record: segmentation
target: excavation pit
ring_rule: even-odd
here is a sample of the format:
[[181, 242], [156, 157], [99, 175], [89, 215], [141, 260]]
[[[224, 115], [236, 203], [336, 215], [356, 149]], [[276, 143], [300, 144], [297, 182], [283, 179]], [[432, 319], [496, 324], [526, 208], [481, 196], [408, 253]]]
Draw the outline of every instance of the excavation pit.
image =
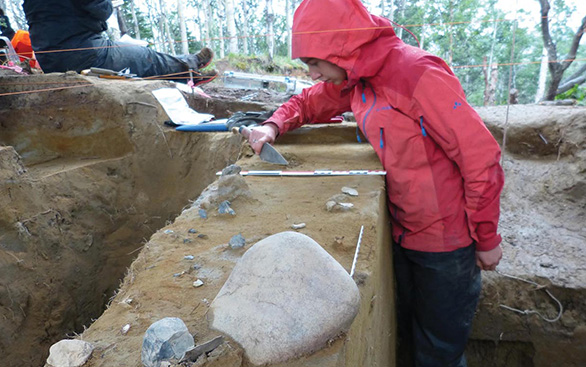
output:
[[[163, 125], [167, 117], [149, 91], [169, 84], [161, 82], [133, 82], [93, 80], [68, 74], [51, 74], [37, 79], [44, 82], [88, 83], [92, 86], [35, 94], [3, 97], [0, 113], [0, 172], [2, 183], [0, 296], [2, 336], [0, 342], [3, 366], [42, 365], [52, 343], [77, 333], [96, 347], [86, 366], [139, 366], [143, 334], [152, 323], [165, 317], [181, 317], [199, 344], [212, 339], [220, 333], [210, 328], [207, 310], [240, 257], [253, 244], [273, 234], [292, 230], [293, 224], [306, 223], [298, 231], [313, 238], [346, 269], [350, 270], [361, 226], [365, 229], [354, 277], [361, 295], [359, 312], [349, 330], [314, 353], [294, 358], [274, 366], [393, 366], [394, 348], [393, 283], [384, 179], [380, 176], [294, 177], [243, 177], [250, 194], [229, 198], [236, 215], [221, 215], [214, 204], [207, 207], [207, 220], [201, 217], [196, 199], [208, 185], [219, 182], [215, 173], [234, 161], [245, 170], [269, 170], [274, 168], [251, 155], [238, 136], [228, 133], [179, 133]], [[468, 352], [469, 366], [580, 366], [586, 364], [586, 320], [584, 252], [585, 240], [585, 149], [586, 109], [511, 105], [504, 165], [507, 181], [503, 195], [501, 227], [504, 255], [499, 274], [484, 274], [484, 288]], [[370, 146], [356, 142], [354, 124], [307, 127], [283, 136], [275, 146], [291, 163], [290, 169], [295, 171], [377, 169], [382, 168]], [[187, 96], [192, 107], [225, 118], [235, 111], [268, 109], [277, 104], [243, 102], [233, 98]], [[228, 337], [221, 346], [203, 356], [196, 366], [248, 366], [246, 351]], [[504, 130], [505, 107], [478, 109], [491, 131], [500, 141]], [[344, 199], [354, 207], [347, 211], [327, 211], [326, 204], [333, 196], [344, 195], [342, 187], [354, 188], [360, 195]], [[555, 320], [560, 308], [544, 291], [507, 275], [542, 283], [564, 307], [559, 319], [549, 323], [535, 314], [522, 314], [502, 307], [540, 312], [546, 318]], [[245, 239], [244, 249], [231, 249], [230, 239], [240, 233]], [[198, 278], [204, 284], [196, 288], [193, 284]], [[16, 88], [2, 87], [2, 93]]]

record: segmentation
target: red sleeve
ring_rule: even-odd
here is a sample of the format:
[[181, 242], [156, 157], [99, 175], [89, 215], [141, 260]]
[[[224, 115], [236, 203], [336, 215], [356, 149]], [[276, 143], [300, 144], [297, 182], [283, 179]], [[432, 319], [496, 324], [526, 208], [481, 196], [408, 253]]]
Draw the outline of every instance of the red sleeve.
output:
[[331, 83], [319, 83], [311, 87], [304, 89], [301, 94], [293, 96], [290, 100], [277, 109], [267, 122], [272, 122], [278, 126], [280, 134], [293, 130], [307, 123], [312, 123], [322, 121], [327, 121], [331, 118], [351, 109], [350, 104], [350, 95], [348, 94], [342, 96], [340, 91], [344, 88], [345, 84], [337, 86]]
[[498, 246], [502, 238], [497, 232], [500, 209], [500, 195], [504, 182], [504, 174], [499, 162], [501, 154], [500, 147], [474, 109], [466, 102], [465, 95], [457, 78], [443, 70], [432, 68], [426, 71], [419, 80], [414, 95], [415, 107], [423, 118], [422, 125], [429, 135], [459, 167], [464, 181], [466, 212], [471, 235], [477, 242], [477, 251], [488, 251]]

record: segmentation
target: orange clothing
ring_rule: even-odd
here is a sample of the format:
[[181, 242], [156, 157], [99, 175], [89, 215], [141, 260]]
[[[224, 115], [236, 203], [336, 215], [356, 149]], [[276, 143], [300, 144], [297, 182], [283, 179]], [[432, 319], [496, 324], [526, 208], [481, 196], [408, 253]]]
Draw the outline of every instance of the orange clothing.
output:
[[35, 58], [28, 31], [21, 30], [17, 30], [17, 31], [11, 41], [12, 44], [16, 52], [20, 57], [21, 61], [29, 60], [30, 67], [35, 69], [38, 65]]

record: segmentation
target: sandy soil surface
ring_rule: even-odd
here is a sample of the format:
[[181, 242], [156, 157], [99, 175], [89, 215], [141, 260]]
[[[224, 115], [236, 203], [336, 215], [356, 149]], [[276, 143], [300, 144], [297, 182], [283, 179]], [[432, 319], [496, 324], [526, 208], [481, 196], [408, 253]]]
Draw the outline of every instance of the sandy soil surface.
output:
[[[215, 177], [214, 172], [239, 158], [243, 167], [265, 169], [267, 165], [248, 155], [239, 138], [226, 133], [200, 135], [179, 133], [163, 125], [167, 117], [148, 91], [166, 83], [100, 81], [67, 74], [36, 76], [32, 84], [17, 84], [12, 77], [0, 77], [0, 92], [23, 92], [45, 85], [71, 87], [65, 90], [0, 97], [0, 176], [2, 180], [0, 222], [0, 312], [2, 364], [8, 366], [41, 365], [49, 345], [68, 334], [79, 333], [97, 319], [82, 337], [98, 345], [90, 365], [139, 365], [141, 337], [149, 324], [165, 316], [183, 316], [199, 342], [212, 337], [204, 313], [241, 253], [226, 248], [230, 237], [241, 232], [249, 245], [269, 234], [289, 229], [292, 223], [306, 222], [304, 231], [325, 247], [344, 266], [349, 268], [360, 224], [367, 223], [366, 244], [376, 236], [382, 181], [376, 178], [319, 178], [311, 180], [246, 177], [250, 195], [234, 199], [235, 218], [212, 214], [206, 222], [189, 209], [173, 221]], [[484, 274], [485, 285], [471, 344], [471, 365], [518, 366], [581, 366], [586, 364], [586, 258], [586, 108], [572, 107], [512, 106], [507, 117], [506, 107], [478, 108], [480, 114], [499, 142], [507, 129], [504, 165], [507, 181], [503, 194], [501, 227], [504, 255], [499, 274]], [[276, 145], [292, 163], [289, 169], [360, 169], [380, 167], [370, 147], [353, 143], [355, 130], [351, 127], [332, 131], [292, 133]], [[280, 104], [289, 96], [271, 92], [224, 90], [219, 82], [202, 87], [212, 100], [196, 95], [186, 96], [195, 109], [225, 117], [238, 110], [268, 110]], [[341, 186], [353, 186], [362, 194], [353, 201], [357, 209], [347, 213], [325, 213], [325, 200], [339, 193]], [[560, 307], [544, 290], [506, 275], [528, 279], [545, 286], [564, 306], [560, 319], [553, 322], [544, 321], [535, 313], [522, 314], [503, 307], [540, 312], [545, 318], [556, 319]], [[241, 366], [242, 350], [226, 347], [215, 356], [225, 358], [208, 364]], [[123, 283], [105, 314], [99, 317], [126, 272]], [[337, 344], [321, 352], [324, 358], [341, 347]], [[389, 306], [374, 304], [380, 314], [390, 313]], [[204, 280], [203, 288], [192, 287], [195, 277]], [[119, 331], [127, 323], [132, 327], [125, 336]], [[366, 247], [362, 256], [375, 256]], [[369, 268], [358, 268], [368, 278]], [[184, 259], [185, 255], [195, 255], [194, 261]]]

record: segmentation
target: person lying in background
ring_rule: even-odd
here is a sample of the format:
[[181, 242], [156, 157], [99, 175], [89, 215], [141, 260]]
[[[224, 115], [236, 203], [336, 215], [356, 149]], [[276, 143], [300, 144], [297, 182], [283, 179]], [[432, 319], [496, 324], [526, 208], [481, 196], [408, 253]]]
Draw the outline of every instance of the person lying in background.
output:
[[[25, 0], [23, 6], [28, 24], [32, 45], [40, 65], [44, 72], [64, 72], [72, 70], [77, 72], [94, 67], [119, 71], [128, 68], [131, 73], [141, 77], [161, 76], [162, 77], [171, 76], [186, 82], [190, 70], [195, 70], [194, 83], [200, 84], [210, 81], [217, 75], [216, 71], [199, 72], [212, 61], [214, 54], [210, 48], [204, 48], [196, 54], [175, 56], [155, 51], [147, 47], [114, 42], [103, 37], [102, 32], [107, 30], [107, 20], [113, 12], [112, 0], [79, 0], [73, 1], [51, 0]], [[120, 5], [121, 1], [117, 1], [116, 6]]]

